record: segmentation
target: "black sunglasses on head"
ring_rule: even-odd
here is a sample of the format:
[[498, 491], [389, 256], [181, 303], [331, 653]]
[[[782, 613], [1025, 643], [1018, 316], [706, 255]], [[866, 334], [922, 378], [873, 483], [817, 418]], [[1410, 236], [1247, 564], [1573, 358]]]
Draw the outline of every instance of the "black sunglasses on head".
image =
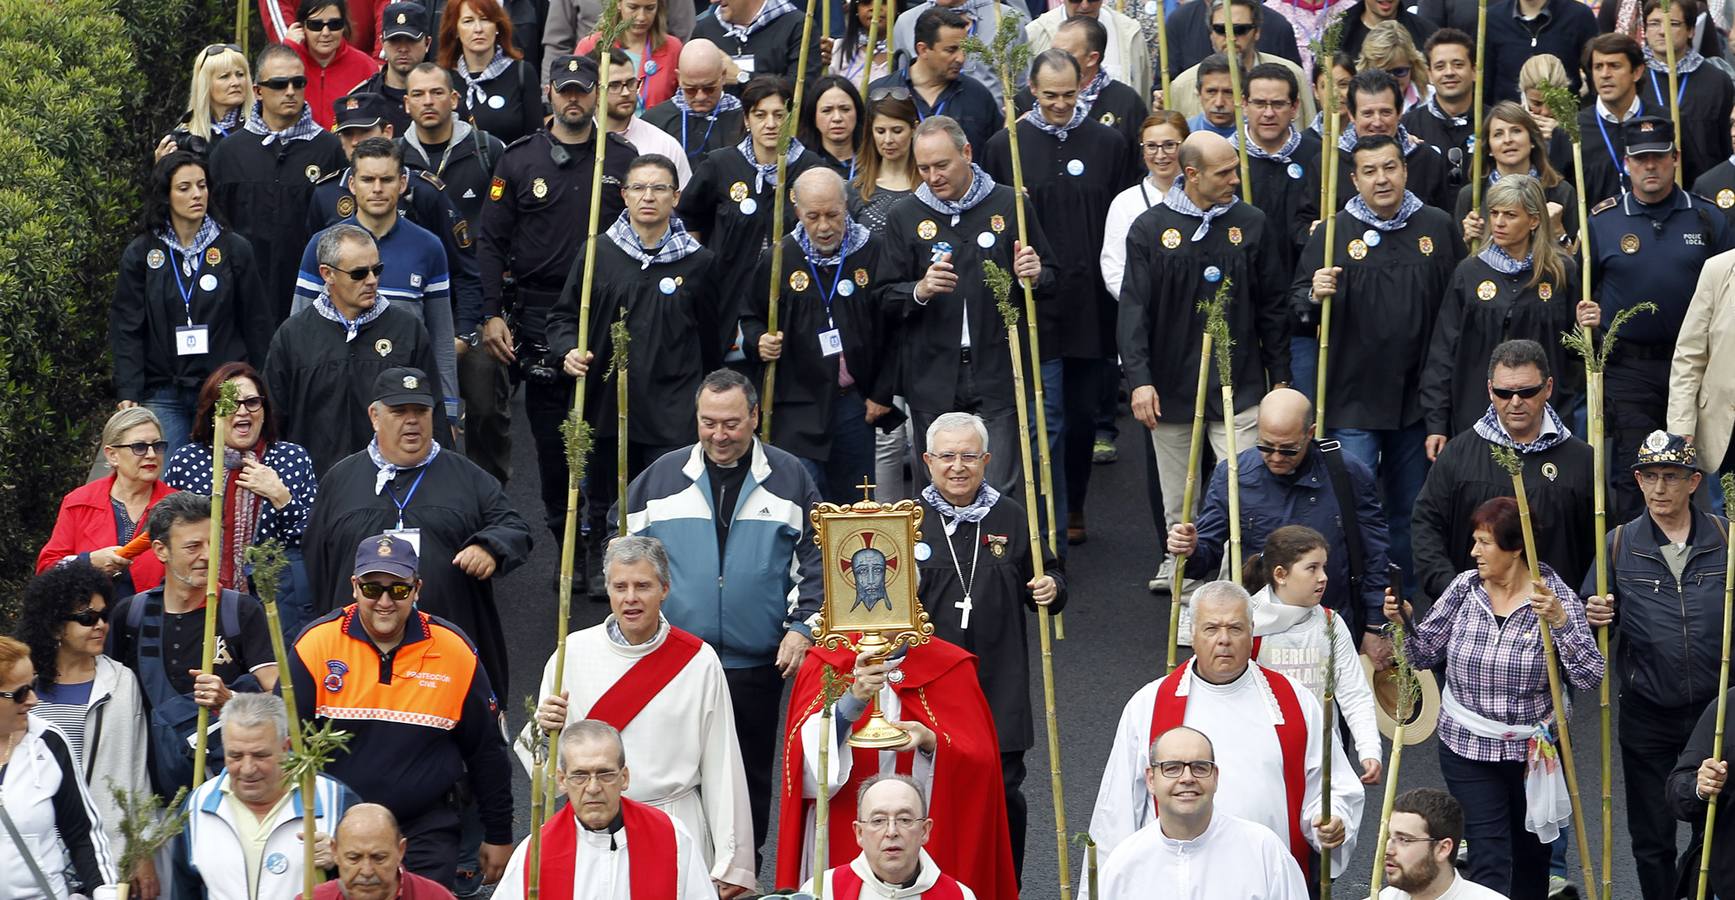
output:
[[259, 87], [274, 91], [280, 91], [292, 88], [298, 90], [306, 88], [308, 80], [305, 75], [278, 77], [264, 80], [257, 82]]
[[1546, 385], [1538, 384], [1530, 387], [1513, 389], [1509, 388], [1490, 388], [1491, 393], [1500, 400], [1509, 400], [1515, 397], [1529, 399], [1538, 395]]
[[100, 622], [105, 622], [109, 620], [111, 613], [109, 606], [98, 609], [88, 607], [76, 612], [66, 614], [62, 616], [63, 621], [73, 622], [87, 628], [93, 627]]
[[240, 47], [232, 43], [217, 43], [206, 46], [202, 53], [202, 59], [206, 59], [220, 54], [226, 51], [233, 51], [237, 53], [242, 53]]

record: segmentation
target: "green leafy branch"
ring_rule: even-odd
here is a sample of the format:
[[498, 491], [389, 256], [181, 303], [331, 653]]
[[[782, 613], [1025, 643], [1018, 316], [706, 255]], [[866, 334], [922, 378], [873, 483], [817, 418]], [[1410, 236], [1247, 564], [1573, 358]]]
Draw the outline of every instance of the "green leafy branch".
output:
[[1725, 473], [1720, 480], [1720, 484], [1725, 500], [1725, 509], [1735, 509], [1735, 473]]
[[1498, 445], [1494, 445], [1489, 448], [1494, 462], [1511, 476], [1517, 477], [1522, 474], [1522, 463], [1516, 449]]
[[605, 379], [611, 379], [627, 369], [631, 337], [626, 320], [626, 309], [622, 307], [619, 318], [611, 325], [610, 331], [612, 347], [610, 367], [605, 375]]
[[328, 720], [316, 729], [311, 721], [302, 724], [303, 735], [301, 750], [289, 750], [285, 756], [284, 770], [291, 783], [300, 783], [316, 776], [335, 759], [338, 751], [347, 751], [347, 746], [352, 737], [350, 732], [334, 729], [332, 722]]
[[180, 788], [165, 808], [160, 797], [149, 790], [135, 794], [118, 787], [112, 787], [112, 793], [121, 815], [119, 828], [124, 846], [118, 862], [118, 871], [122, 879], [128, 878], [140, 861], [152, 856], [183, 830], [191, 811], [183, 805], [188, 791], [186, 787]]
[[1562, 333], [1562, 345], [1581, 356], [1590, 372], [1599, 373], [1605, 369], [1618, 333], [1630, 319], [1641, 313], [1655, 313], [1658, 308], [1654, 302], [1646, 301], [1623, 310], [1617, 314], [1605, 330], [1601, 348], [1597, 350], [1589, 329], [1576, 329]]
[[1003, 81], [1009, 79], [1012, 73], [1022, 72], [1029, 66], [1031, 55], [1029, 45], [1017, 39], [1023, 34], [1023, 15], [1013, 12], [1003, 16], [997, 25], [995, 36], [991, 42], [985, 42], [975, 35], [968, 36], [962, 45], [966, 54], [983, 62], [1000, 75]]
[[1388, 623], [1389, 632], [1394, 658], [1394, 677], [1398, 691], [1395, 709], [1395, 721], [1409, 722], [1421, 698], [1421, 687], [1412, 665], [1408, 659], [1405, 643], [1407, 636], [1407, 630], [1402, 623]]
[[223, 383], [219, 390], [219, 395], [215, 404], [214, 411], [215, 415], [222, 418], [227, 418], [234, 415], [239, 406], [238, 389], [235, 380], [230, 380]]
[[265, 602], [276, 602], [281, 574], [289, 563], [284, 546], [276, 537], [246, 548], [242, 555], [244, 565], [256, 594]]
[[1232, 350], [1234, 343], [1226, 317], [1226, 310], [1232, 285], [1232, 279], [1224, 275], [1211, 299], [1199, 303], [1197, 309], [1206, 315], [1205, 331], [1213, 338], [1213, 348], [1220, 384], [1227, 385], [1232, 384]]
[[986, 260], [982, 263], [984, 281], [996, 303], [997, 308], [1008, 331], [1012, 331], [1018, 324], [1020, 315], [1018, 307], [1010, 301], [1012, 281], [1012, 274], [992, 261]]
[[628, 24], [621, 15], [619, 4], [610, 4], [604, 3], [602, 11], [602, 15], [597, 27], [599, 38], [596, 47], [612, 48], [628, 30]]
[[593, 436], [591, 426], [581, 418], [576, 410], [570, 410], [561, 424], [560, 429], [564, 445], [568, 467], [582, 481], [586, 465], [593, 443]]
[[1325, 628], [1328, 639], [1328, 656], [1325, 674], [1323, 696], [1328, 697], [1335, 696], [1337, 688], [1337, 675], [1336, 670], [1338, 650], [1334, 635], [1333, 611], [1329, 608], [1324, 608]]
[[827, 664], [821, 667], [821, 693], [822, 709], [828, 709], [850, 689], [849, 680], [844, 678], [833, 666]]
[[1328, 64], [1341, 47], [1345, 26], [1344, 17], [1340, 11], [1331, 15], [1331, 20], [1318, 39], [1309, 42], [1310, 51], [1316, 60], [1325, 60]]
[[1556, 120], [1557, 126], [1566, 131], [1572, 143], [1578, 143], [1582, 139], [1578, 121], [1579, 99], [1567, 86], [1552, 82], [1545, 82], [1536, 86], [1544, 105], [1548, 108], [1550, 116]]
[[517, 743], [530, 754], [533, 761], [533, 769], [539, 769], [546, 761], [550, 742], [544, 738], [551, 737], [541, 726], [537, 713], [538, 706], [535, 695], [526, 695], [523, 704], [528, 720], [532, 726], [519, 736]]

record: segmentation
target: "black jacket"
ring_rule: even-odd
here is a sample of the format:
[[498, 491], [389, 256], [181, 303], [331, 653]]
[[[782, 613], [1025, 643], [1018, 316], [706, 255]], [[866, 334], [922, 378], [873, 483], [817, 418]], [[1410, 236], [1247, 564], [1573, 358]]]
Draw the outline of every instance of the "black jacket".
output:
[[[1339, 14], [1344, 26], [1339, 50], [1354, 58], [1359, 58], [1362, 45], [1370, 29], [1362, 19], [1365, 0], [1346, 8]], [[1414, 13], [1400, 4], [1394, 19], [1404, 26], [1411, 36], [1415, 47], [1419, 50], [1424, 47], [1428, 39], [1438, 29], [1438, 25]], [[1271, 17], [1264, 17], [1268, 23]]]
[[[736, 59], [744, 74], [782, 76], [794, 82], [799, 66], [805, 16], [798, 11], [787, 12], [757, 30], [744, 41], [728, 34], [718, 16], [718, 8], [714, 6], [695, 20], [692, 37], [709, 39], [725, 54]], [[822, 36], [816, 22], [808, 55], [807, 81], [811, 83], [825, 73], [818, 41]], [[741, 85], [729, 86], [730, 93], [738, 93]]]
[[1711, 200], [1735, 222], [1735, 162], [1726, 159], [1701, 175], [1692, 185], [1692, 193]]
[[459, 78], [458, 88], [462, 105], [459, 114], [474, 126], [499, 138], [508, 145], [541, 130], [546, 116], [545, 107], [537, 70], [526, 60], [518, 60], [493, 79], [480, 83], [487, 99], [470, 104], [467, 89]]
[[262, 135], [241, 129], [226, 137], [212, 152], [209, 169], [213, 213], [251, 243], [262, 286], [273, 310], [274, 322], [281, 322], [288, 316], [301, 257], [314, 231], [306, 214], [318, 180], [348, 165], [340, 143], [333, 134], [322, 132], [310, 139], [264, 145]]
[[[1704, 761], [1712, 756], [1717, 704], [1709, 703], [1701, 714], [1666, 783], [1665, 796], [1676, 819], [1702, 827], [1708, 804], [1697, 796], [1697, 771]], [[1709, 872], [1711, 893], [1721, 897], [1735, 894], [1735, 854], [1726, 849], [1735, 846], [1735, 813], [1730, 798], [1735, 795], [1735, 785], [1727, 780], [1718, 798], [1719, 813], [1712, 839], [1714, 848], [1725, 848], [1713, 853]], [[1686, 853], [1687, 869], [1682, 878], [1686, 885], [1678, 889], [1675, 897], [1693, 896], [1698, 863], [1701, 858], [1700, 842], [1694, 841]], [[1727, 762], [1733, 755], [1726, 740], [1722, 759]]]
[[1446, 189], [1452, 197], [1469, 179], [1473, 165], [1471, 150], [1474, 140], [1473, 109], [1460, 116], [1453, 116], [1432, 101], [1414, 106], [1402, 116], [1402, 123], [1410, 134], [1421, 139], [1436, 150], [1447, 163]]
[[404, 162], [411, 167], [428, 171], [443, 183], [445, 195], [457, 209], [462, 218], [473, 225], [478, 222], [494, 170], [504, 154], [505, 144], [501, 139], [456, 119], [451, 139], [443, 153], [430, 157], [414, 130], [405, 132], [398, 142], [404, 154]]
[[[1570, 89], [1576, 94], [1580, 88], [1580, 67], [1584, 46], [1600, 32], [1595, 15], [1588, 5], [1570, 0], [1550, 0], [1543, 14], [1531, 22], [1520, 21], [1516, 15], [1517, 0], [1501, 0], [1488, 4], [1485, 71], [1478, 80], [1488, 105], [1503, 100], [1519, 100], [1518, 89], [1519, 75], [1525, 61], [1546, 53], [1564, 62]], [[1475, 35], [1475, 19], [1472, 5], [1471, 27], [1466, 33]], [[1619, 3], [1607, 5], [1612, 9]]]
[[710, 117], [696, 114], [683, 113], [671, 99], [646, 110], [641, 117], [644, 121], [661, 129], [681, 143], [691, 165], [695, 168], [703, 157], [713, 150], [738, 144], [744, 134], [743, 111], [738, 109]]
[[[242, 359], [257, 366], [263, 363], [275, 326], [274, 311], [261, 286], [253, 251], [244, 237], [225, 229], [199, 259], [199, 267], [188, 275], [181, 269], [182, 259], [165, 241], [153, 235], [138, 237], [129, 244], [121, 258], [110, 315], [109, 332], [113, 355], [116, 399], [142, 403], [155, 389], [171, 385], [196, 390], [210, 373], [224, 363]], [[178, 355], [177, 329], [191, 324], [206, 326], [208, 353]], [[190, 299], [183, 301], [181, 290], [189, 292]]]

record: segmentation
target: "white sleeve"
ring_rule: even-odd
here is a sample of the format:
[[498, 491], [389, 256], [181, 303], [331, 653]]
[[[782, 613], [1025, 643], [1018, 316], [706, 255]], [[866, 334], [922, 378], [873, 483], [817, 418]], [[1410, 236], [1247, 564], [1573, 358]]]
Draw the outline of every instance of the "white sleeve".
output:
[[677, 844], [677, 856], [679, 887], [679, 900], [717, 900], [717, 891], [706, 868], [704, 860], [698, 858], [696, 842], [691, 834], [679, 820], [671, 817]]
[[[1109, 859], [1116, 847], [1144, 825], [1152, 802], [1143, 778], [1148, 744], [1149, 714], [1155, 695], [1155, 687], [1148, 685], [1133, 695], [1124, 707], [1111, 750], [1105, 765], [1089, 827], [1090, 838], [1097, 844], [1099, 859]], [[1079, 880], [1079, 900], [1088, 900], [1088, 873], [1082, 871]]]
[[500, 880], [495, 886], [493, 896], [499, 900], [522, 900], [525, 896], [524, 882], [526, 875], [526, 859], [530, 842], [528, 836], [515, 849], [503, 871]]
[[1272, 892], [1268, 895], [1275, 900], [1309, 900], [1309, 885], [1294, 857], [1288, 852], [1283, 842], [1273, 836], [1272, 840], [1262, 842], [1262, 860], [1266, 875], [1266, 882]]
[[1383, 759], [1383, 750], [1375, 712], [1373, 693], [1360, 663], [1357, 649], [1343, 617], [1335, 615], [1331, 617], [1334, 625], [1331, 637], [1336, 645], [1337, 670], [1335, 699], [1339, 712], [1347, 723], [1354, 738], [1357, 759]]
[[[1345, 842], [1330, 853], [1333, 877], [1339, 877], [1354, 853], [1365, 800], [1365, 788], [1357, 778], [1339, 742], [1334, 742], [1331, 812], [1342, 820], [1345, 830]], [[1296, 691], [1297, 699], [1302, 706], [1308, 729], [1306, 776], [1306, 786], [1299, 825], [1304, 838], [1318, 851], [1318, 842], [1312, 823], [1321, 813], [1321, 761], [1323, 749], [1321, 727], [1323, 716], [1320, 705], [1309, 691]], [[1335, 777], [1338, 772], [1345, 773], [1345, 777]]]
[[[818, 797], [818, 791], [820, 735], [822, 716], [816, 713], [808, 717], [802, 724], [803, 768], [803, 797]], [[827, 764], [827, 782], [833, 796], [848, 781], [853, 768], [853, 752], [839, 739], [840, 721], [835, 715], [829, 718], [830, 726], [829, 740], [831, 747]]]
[[1132, 204], [1139, 196], [1139, 186], [1135, 185], [1115, 197], [1108, 210], [1105, 221], [1105, 228], [1100, 258], [1100, 266], [1104, 282], [1111, 296], [1118, 302], [1126, 259], [1126, 237], [1135, 216]]
[[715, 858], [710, 861], [709, 877], [756, 891], [757, 882], [752, 841], [753, 827], [742, 758], [739, 749], [729, 690], [720, 664], [707, 646], [709, 687], [705, 704], [708, 713], [704, 726], [703, 742], [706, 749], [700, 761], [701, 800]]

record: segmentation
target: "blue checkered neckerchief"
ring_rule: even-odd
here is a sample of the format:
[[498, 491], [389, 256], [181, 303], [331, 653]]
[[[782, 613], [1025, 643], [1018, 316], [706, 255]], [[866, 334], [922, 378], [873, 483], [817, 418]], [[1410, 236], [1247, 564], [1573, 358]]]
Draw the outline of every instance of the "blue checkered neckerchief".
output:
[[[1690, 74], [1706, 61], [1698, 49], [1690, 49], [1683, 55], [1677, 55], [1676, 64], [1678, 74]], [[1659, 57], [1647, 46], [1642, 49], [1649, 70], [1666, 74], [1668, 70], [1666, 57]]]
[[376, 468], [375, 494], [379, 495], [399, 472], [428, 466], [435, 460], [442, 450], [438, 440], [430, 441], [430, 450], [420, 462], [400, 467], [387, 461], [379, 449], [377, 434], [367, 446], [367, 454]]
[[1545, 405], [1545, 421], [1536, 440], [1526, 443], [1520, 443], [1513, 439], [1499, 419], [1492, 402], [1484, 415], [1472, 428], [1477, 434], [1492, 443], [1515, 450], [1520, 453], [1531, 453], [1545, 451], [1571, 438], [1571, 432], [1555, 411], [1551, 405]]
[[[1503, 176], [1496, 168], [1489, 170], [1488, 179], [1491, 184], [1499, 181]], [[1526, 174], [1532, 178], [1539, 178], [1538, 170], [1534, 167], [1530, 167]]]
[[[1420, 143], [1412, 140], [1405, 126], [1399, 125], [1393, 137], [1400, 147], [1402, 155], [1407, 157], [1421, 147]], [[1339, 149], [1345, 152], [1353, 153], [1359, 142], [1359, 136], [1352, 126], [1341, 135], [1338, 143]]]
[[[1259, 145], [1256, 140], [1243, 140], [1241, 134], [1237, 134], [1232, 140], [1232, 144], [1238, 148], [1245, 143], [1250, 158], [1271, 160], [1286, 164], [1291, 162], [1291, 155], [1300, 147], [1301, 135], [1291, 123], [1288, 136], [1283, 146], [1275, 153], [1267, 151]], [[1253, 126], [1247, 125], [1248, 130]], [[1250, 130], [1247, 136], [1251, 137]]]
[[719, 15], [717, 20], [724, 33], [740, 41], [745, 41], [753, 34], [771, 23], [784, 14], [797, 11], [789, 0], [767, 0], [752, 20], [745, 25], [736, 25], [726, 21]]
[[[707, 120], [714, 119], [719, 115], [729, 112], [742, 109], [741, 101], [734, 95], [725, 92], [721, 94], [716, 105], [709, 114], [702, 114]], [[677, 109], [686, 115], [693, 115], [694, 111], [685, 97], [683, 89], [678, 89], [671, 99]]]
[[942, 521], [948, 532], [959, 522], [977, 523], [982, 521], [1000, 498], [1001, 493], [985, 481], [980, 486], [976, 495], [970, 503], [963, 507], [955, 506], [941, 495], [936, 486], [930, 484], [923, 488], [921, 497], [940, 514]]
[[1208, 233], [1213, 220], [1230, 210], [1240, 199], [1233, 195], [1228, 202], [1214, 206], [1208, 211], [1197, 206], [1184, 189], [1185, 174], [1176, 176], [1164, 198], [1164, 205], [1175, 211], [1188, 216], [1199, 217], [1202, 221], [1190, 239], [1195, 242], [1203, 239]]
[[164, 226], [158, 233], [160, 238], [174, 252], [182, 256], [182, 271], [189, 275], [200, 267], [200, 258], [219, 236], [222, 231], [213, 218], [207, 215], [201, 223], [190, 245], [184, 246], [180, 244], [172, 222], [165, 220]]
[[617, 219], [606, 231], [607, 236], [616, 246], [639, 262], [642, 271], [652, 264], [669, 264], [680, 260], [699, 250], [702, 245], [688, 233], [678, 215], [670, 218], [667, 230], [654, 247], [648, 249], [643, 246], [637, 233], [632, 226], [629, 213], [624, 210]]
[[257, 100], [248, 115], [245, 125], [247, 131], [264, 136], [261, 145], [268, 146], [275, 140], [285, 145], [295, 141], [312, 139], [324, 131], [313, 118], [311, 107], [304, 102], [300, 118], [288, 128], [281, 131], [272, 131], [263, 119], [261, 109], [262, 104]]
[[1038, 108], [1034, 106], [1023, 115], [1022, 119], [1031, 124], [1039, 130], [1056, 137], [1058, 141], [1064, 143], [1072, 130], [1077, 128], [1086, 118], [1087, 112], [1086, 105], [1081, 102], [1075, 105], [1070, 121], [1065, 126], [1057, 126], [1048, 121], [1040, 112]]
[[[747, 162], [756, 171], [755, 193], [762, 193], [767, 185], [776, 188], [777, 162], [762, 164], [758, 162], [754, 152], [753, 135], [747, 133], [736, 147]], [[796, 138], [790, 137], [784, 161], [787, 167], [793, 166], [805, 149], [801, 142]]]
[[928, 184], [924, 181], [917, 186], [916, 195], [921, 201], [937, 212], [956, 218], [974, 207], [987, 198], [997, 185], [991, 176], [978, 165], [971, 163], [972, 180], [964, 195], [955, 201], [945, 200], [934, 194]]
[[1533, 265], [1533, 255], [1528, 252], [1522, 260], [1514, 259], [1497, 244], [1491, 240], [1484, 249], [1478, 254], [1478, 258], [1496, 271], [1505, 275], [1515, 275], [1531, 269]]
[[1078, 106], [1088, 112], [1092, 108], [1102, 92], [1112, 80], [1105, 71], [1100, 69], [1093, 78], [1079, 89], [1078, 96]]
[[807, 260], [816, 267], [831, 267], [841, 265], [843, 258], [861, 249], [873, 233], [866, 227], [853, 221], [849, 221], [842, 241], [831, 256], [816, 256], [817, 252], [803, 224], [798, 223], [791, 233]]
[[1345, 205], [1345, 211], [1355, 218], [1375, 229], [1384, 232], [1396, 231], [1404, 227], [1410, 217], [1423, 207], [1422, 201], [1412, 193], [1406, 190], [1401, 204], [1396, 214], [1391, 219], [1381, 219], [1358, 193]]
[[336, 308], [329, 295], [329, 288], [322, 286], [313, 307], [322, 317], [342, 325], [346, 332], [346, 343], [355, 339], [361, 327], [377, 319], [390, 305], [388, 298], [383, 295], [376, 295], [375, 305], [352, 321], [345, 318]]
[[226, 135], [242, 124], [242, 115], [243, 107], [237, 106], [224, 115], [221, 119], [213, 121], [211, 126], [213, 130], [221, 134]]

